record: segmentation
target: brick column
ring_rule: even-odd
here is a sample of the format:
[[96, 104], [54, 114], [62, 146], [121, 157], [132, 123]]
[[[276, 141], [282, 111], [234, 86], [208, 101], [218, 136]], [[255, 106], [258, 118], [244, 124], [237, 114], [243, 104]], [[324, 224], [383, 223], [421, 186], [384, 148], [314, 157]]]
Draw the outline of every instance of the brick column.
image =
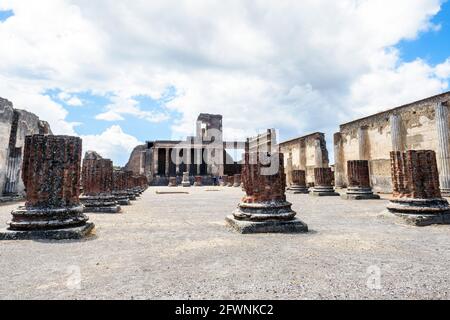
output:
[[288, 193], [295, 194], [306, 194], [309, 192], [307, 187], [306, 184], [306, 172], [303, 170], [293, 170], [291, 173], [292, 186], [289, 188]]
[[242, 233], [301, 232], [307, 232], [308, 228], [306, 224], [295, 218], [296, 214], [291, 208], [292, 204], [286, 201], [286, 177], [284, 169], [284, 158], [282, 153], [271, 154], [272, 167], [279, 169], [274, 172], [269, 172], [266, 165], [263, 165], [259, 159], [259, 153], [246, 153], [242, 177], [246, 194], [239, 205], [237, 210], [230, 216], [226, 218], [227, 223], [236, 230]]
[[370, 179], [369, 162], [366, 160], [358, 160], [354, 161], [347, 161], [348, 184], [349, 183], [346, 194], [341, 197], [348, 200], [361, 200], [380, 199], [380, 196], [374, 194], [371, 187]]
[[333, 181], [333, 173], [331, 168], [314, 168], [315, 183], [314, 187], [310, 193], [310, 195], [315, 196], [339, 196], [339, 194], [335, 192], [332, 185]]
[[[79, 200], [80, 192], [80, 183], [82, 144], [81, 138], [65, 136], [56, 136], [34, 135], [26, 137], [25, 142], [22, 176], [27, 192], [25, 207], [21, 208], [12, 212], [13, 219], [10, 223], [10, 230], [23, 231], [37, 231], [48, 230], [48, 233], [39, 233], [34, 235], [42, 237], [69, 238], [85, 236], [93, 228], [93, 224], [87, 224], [88, 218], [83, 213], [83, 208]], [[71, 229], [73, 231], [59, 232], [54, 230]], [[72, 228], [77, 228], [78, 232]]]

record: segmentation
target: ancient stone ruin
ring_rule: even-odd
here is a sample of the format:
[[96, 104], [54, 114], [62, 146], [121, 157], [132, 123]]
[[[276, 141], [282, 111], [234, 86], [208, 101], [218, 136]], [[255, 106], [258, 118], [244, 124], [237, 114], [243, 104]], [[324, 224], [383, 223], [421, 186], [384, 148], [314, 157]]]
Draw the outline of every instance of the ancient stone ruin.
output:
[[26, 202], [25, 206], [12, 211], [12, 218], [8, 230], [0, 233], [0, 239], [12, 240], [29, 239], [78, 239], [86, 236], [94, 229], [94, 224], [88, 222], [88, 218], [83, 212], [83, 207], [79, 201], [82, 143], [80, 138], [65, 136], [56, 136], [34, 135], [26, 137], [22, 172], [22, 176], [26, 191]]
[[227, 187], [233, 187], [234, 185], [234, 176], [228, 176], [227, 182], [228, 181]]
[[234, 177], [234, 182], [233, 187], [241, 187], [241, 175], [239, 174], [235, 174]]
[[340, 196], [340, 194], [335, 191], [333, 185], [332, 186], [333, 180], [333, 173], [331, 168], [314, 168], [315, 182], [315, 186], [311, 189], [310, 195], [315, 196]]
[[120, 170], [114, 170], [113, 173], [113, 192], [112, 192], [115, 198], [119, 205], [124, 206], [130, 205], [131, 204], [130, 200], [129, 193], [127, 190], [127, 181], [126, 174], [124, 171]]
[[307, 194], [309, 193], [309, 189], [306, 185], [306, 172], [303, 170], [292, 170], [291, 173], [292, 184], [290, 188], [288, 189], [288, 193], [295, 194]]
[[220, 185], [222, 187], [226, 187], [228, 184], [228, 176], [224, 176], [221, 178]]
[[113, 164], [111, 160], [102, 158], [99, 154], [93, 151], [88, 151], [85, 155], [82, 167], [82, 181], [83, 193], [80, 199], [85, 208], [85, 212], [104, 213], [117, 213], [121, 211], [121, 209], [112, 193], [113, 189]]
[[286, 201], [285, 188], [286, 190], [286, 179], [284, 171], [283, 155], [277, 153], [270, 156], [271, 162], [277, 164], [275, 172], [272, 172], [267, 166], [262, 164], [260, 157], [263, 156], [258, 153], [246, 153], [242, 177], [246, 191], [246, 195], [238, 206], [234, 213], [226, 218], [227, 224], [234, 229], [243, 234], [254, 233], [290, 233], [307, 232], [308, 228], [306, 224], [295, 218], [296, 214], [291, 208], [292, 204]]
[[380, 199], [380, 196], [374, 194], [370, 183], [369, 164], [368, 160], [358, 160], [354, 161], [347, 161], [348, 187], [345, 195], [340, 196], [344, 199], [351, 200], [361, 200]]
[[169, 185], [167, 186], [172, 187], [177, 187], [177, 178], [175, 177], [170, 177], [169, 180]]
[[389, 211], [405, 219], [408, 223], [420, 226], [424, 226], [434, 224], [439, 224], [450, 223], [450, 207], [448, 201], [442, 198], [440, 187], [436, 155], [435, 151], [425, 150], [416, 151], [411, 150], [404, 152], [396, 151], [391, 153], [391, 159], [392, 179], [394, 189], [393, 198], [388, 206]]

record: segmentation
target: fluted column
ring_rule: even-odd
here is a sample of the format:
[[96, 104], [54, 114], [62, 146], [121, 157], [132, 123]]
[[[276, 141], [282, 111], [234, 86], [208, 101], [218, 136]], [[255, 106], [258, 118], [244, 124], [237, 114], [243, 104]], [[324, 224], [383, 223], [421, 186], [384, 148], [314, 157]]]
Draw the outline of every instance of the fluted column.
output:
[[321, 146], [320, 141], [321, 140], [316, 140], [315, 143], [315, 167], [318, 168], [322, 168], [323, 166], [323, 155]]
[[448, 108], [444, 104], [438, 103], [436, 107], [436, 121], [438, 141], [437, 155], [437, 159], [439, 168], [439, 176], [441, 189], [442, 193], [446, 196], [450, 195], [450, 156], [449, 135], [449, 131]]
[[153, 176], [157, 176], [158, 175], [159, 163], [159, 149], [155, 147], [153, 149]]
[[169, 148], [166, 148], [165, 151], [165, 176], [168, 177], [169, 177], [169, 173], [171, 172], [169, 172], [170, 162], [170, 152]]
[[391, 133], [392, 147], [392, 151], [403, 151], [403, 147], [401, 129], [401, 124], [402, 120], [400, 116], [396, 114], [392, 115], [391, 115], [390, 119]]

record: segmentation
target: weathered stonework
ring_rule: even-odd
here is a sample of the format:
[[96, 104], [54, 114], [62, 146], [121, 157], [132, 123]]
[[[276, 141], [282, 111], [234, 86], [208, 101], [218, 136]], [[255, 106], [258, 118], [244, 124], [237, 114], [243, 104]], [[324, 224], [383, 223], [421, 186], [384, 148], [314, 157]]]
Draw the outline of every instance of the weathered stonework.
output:
[[308, 228], [306, 224], [295, 218], [296, 214], [291, 208], [292, 204], [286, 201], [285, 188], [286, 190], [286, 179], [284, 171], [284, 159], [282, 154], [272, 154], [272, 161], [279, 161], [279, 170], [275, 173], [271, 172], [269, 176], [263, 173], [268, 168], [260, 163], [258, 153], [246, 153], [245, 158], [245, 162], [242, 177], [245, 186], [246, 194], [233, 215], [226, 218], [227, 224], [234, 229], [243, 234], [250, 233], [288, 233], [307, 232]]
[[26, 202], [25, 206], [13, 211], [8, 230], [0, 233], [0, 239], [11, 240], [48, 238], [57, 239], [82, 238], [92, 231], [94, 224], [88, 222], [89, 218], [83, 214], [83, 207], [79, 201], [80, 189], [81, 155], [82, 143], [80, 138], [64, 136], [54, 136], [34, 135], [26, 137], [23, 163], [22, 176], [27, 192]]
[[287, 177], [287, 184], [289, 187], [293, 185], [292, 176], [292, 171], [296, 171], [298, 170], [305, 171], [305, 175], [306, 183], [311, 183], [312, 185], [315, 181], [314, 170], [315, 167], [324, 168], [329, 167], [329, 158], [325, 135], [325, 134], [319, 132], [293, 139], [279, 144], [280, 152], [284, 154], [285, 162], [285, 170]]
[[25, 138], [27, 135], [40, 134], [52, 134], [47, 122], [41, 120], [35, 115], [29, 112], [22, 110], [14, 109], [13, 104], [6, 99], [0, 98], [0, 203], [9, 201], [22, 200], [25, 194], [24, 190], [25, 186], [21, 178], [21, 173], [23, 157]]
[[220, 185], [222, 187], [226, 187], [228, 184], [228, 176], [224, 176], [221, 178]]
[[113, 195], [115, 198], [119, 205], [124, 206], [130, 205], [130, 201], [129, 192], [127, 191], [127, 187], [126, 174], [124, 171], [120, 170], [114, 170], [113, 173]]
[[227, 187], [233, 187], [234, 185], [234, 176], [228, 176], [228, 180], [227, 178], [228, 182]]
[[380, 196], [373, 193], [370, 182], [369, 166], [369, 162], [366, 160], [358, 160], [354, 161], [348, 161], [347, 166], [348, 180], [349, 184], [347, 188], [346, 194], [340, 196], [344, 199], [349, 200], [375, 200], [380, 199]]
[[310, 193], [310, 195], [315, 196], [340, 196], [340, 194], [336, 192], [333, 187], [333, 173], [331, 168], [314, 168], [315, 180], [315, 184]]
[[[434, 150], [438, 156], [438, 169], [442, 182], [450, 181], [449, 170], [448, 140], [448, 125], [450, 117], [445, 107], [450, 100], [450, 91], [436, 96], [431, 97], [341, 125], [339, 134], [335, 136], [335, 157], [336, 187], [341, 188], [348, 186], [346, 162], [352, 160], [369, 160], [371, 186], [375, 192], [391, 194], [393, 190], [390, 163], [390, 151], [419, 150]], [[444, 183], [441, 187], [445, 191], [447, 187]]]
[[427, 150], [411, 150], [404, 152], [391, 152], [391, 163], [394, 191], [394, 198], [387, 207], [389, 211], [405, 219], [408, 223], [421, 226], [436, 224], [450, 223], [450, 207], [448, 202], [441, 195], [438, 170], [435, 151]]
[[306, 172], [303, 170], [293, 170], [291, 173], [291, 178], [292, 182], [291, 186], [288, 190], [288, 193], [295, 194], [307, 194], [309, 193], [309, 189], [306, 185]]
[[103, 159], [100, 155], [92, 151], [88, 151], [85, 155], [82, 168], [82, 180], [83, 194], [80, 199], [85, 208], [85, 212], [102, 213], [117, 213], [121, 211], [121, 209], [112, 193], [113, 189], [113, 164], [111, 160], [107, 159]]

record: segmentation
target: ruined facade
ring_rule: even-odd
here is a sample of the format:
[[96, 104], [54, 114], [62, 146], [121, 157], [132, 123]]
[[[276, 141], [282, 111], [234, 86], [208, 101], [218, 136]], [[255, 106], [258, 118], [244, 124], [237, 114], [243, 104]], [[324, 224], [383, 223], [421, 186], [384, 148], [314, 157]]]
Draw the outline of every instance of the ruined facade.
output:
[[152, 185], [169, 185], [169, 177], [176, 177], [179, 184], [182, 182], [183, 173], [188, 172], [191, 184], [194, 183], [195, 176], [202, 176], [204, 184], [208, 185], [212, 184], [212, 177], [218, 177], [226, 175], [241, 173], [241, 164], [234, 161], [230, 155], [225, 151], [228, 149], [244, 149], [245, 143], [239, 142], [227, 142], [223, 141], [222, 115], [200, 114], [196, 123], [196, 135], [187, 137], [185, 141], [172, 141], [166, 140], [149, 141], [145, 145], [137, 146], [132, 153], [129, 161], [125, 168], [132, 171], [136, 174], [142, 174], [147, 176]]
[[6, 99], [0, 98], [0, 190], [0, 199], [7, 199], [18, 196], [23, 195], [24, 191], [24, 185], [21, 176], [21, 168], [23, 157], [25, 137], [28, 135], [39, 134], [52, 134], [49, 125], [44, 121], [42, 121], [35, 115], [26, 111], [14, 109], [13, 104]]
[[314, 168], [325, 168], [329, 167], [329, 159], [325, 136], [323, 133], [314, 133], [312, 134], [287, 141], [279, 144], [280, 152], [284, 154], [285, 160], [285, 170], [287, 177], [288, 186], [293, 185], [292, 176], [292, 172], [296, 170], [301, 170], [306, 172], [306, 181], [307, 185], [312, 185], [315, 183]]
[[347, 160], [368, 160], [370, 169], [370, 182], [375, 192], [384, 193], [391, 193], [393, 189], [391, 175], [390, 151], [418, 150], [422, 149], [436, 151], [438, 167], [443, 192], [450, 190], [450, 163], [448, 103], [450, 100], [450, 92], [442, 94], [396, 108], [345, 124], [340, 126], [340, 131], [334, 135], [336, 187], [348, 187], [347, 172]]

